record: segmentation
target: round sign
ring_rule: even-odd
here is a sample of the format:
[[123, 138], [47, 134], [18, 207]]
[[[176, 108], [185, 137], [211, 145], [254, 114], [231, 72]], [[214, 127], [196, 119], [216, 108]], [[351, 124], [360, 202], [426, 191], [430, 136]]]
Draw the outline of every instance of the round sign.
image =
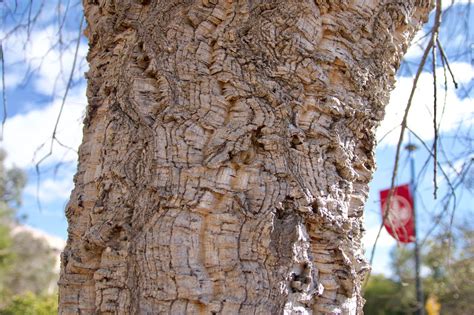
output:
[[[405, 226], [410, 220], [412, 217], [412, 210], [409, 201], [405, 198], [399, 195], [393, 195], [391, 198], [390, 205], [388, 208], [388, 213], [386, 219], [392, 228], [397, 228]], [[387, 207], [386, 203], [383, 204], [385, 211], [386, 211]]]

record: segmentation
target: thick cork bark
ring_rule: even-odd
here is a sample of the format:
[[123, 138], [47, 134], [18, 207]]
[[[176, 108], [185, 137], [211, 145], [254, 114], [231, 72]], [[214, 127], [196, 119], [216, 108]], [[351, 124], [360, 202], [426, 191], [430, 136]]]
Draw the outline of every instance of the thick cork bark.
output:
[[83, 0], [88, 26], [86, 33], [90, 41], [88, 83], [88, 108], [74, 189], [67, 210], [69, 237], [62, 259], [60, 286], [60, 314], [362, 314], [361, 282], [369, 267], [364, 259], [361, 241], [363, 209], [374, 167], [375, 129], [384, 115], [384, 111], [400, 60], [415, 32], [426, 19], [430, 6], [429, 1], [298, 0], [182, 0]]

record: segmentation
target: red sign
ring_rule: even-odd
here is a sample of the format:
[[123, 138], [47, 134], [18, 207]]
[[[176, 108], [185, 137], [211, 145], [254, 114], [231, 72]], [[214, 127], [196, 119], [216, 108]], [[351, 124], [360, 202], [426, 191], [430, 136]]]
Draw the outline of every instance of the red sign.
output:
[[415, 242], [414, 230], [413, 201], [408, 184], [396, 187], [395, 186], [389, 202], [390, 189], [380, 191], [380, 195], [382, 210], [382, 216], [384, 220], [384, 225], [389, 234], [398, 241], [404, 243]]

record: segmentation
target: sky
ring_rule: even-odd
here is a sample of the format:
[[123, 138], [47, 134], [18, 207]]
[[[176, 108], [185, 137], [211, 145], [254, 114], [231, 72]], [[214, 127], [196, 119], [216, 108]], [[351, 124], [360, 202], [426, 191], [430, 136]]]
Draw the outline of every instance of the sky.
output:
[[[78, 0], [61, 0], [59, 8], [56, 1], [36, 1], [32, 11], [32, 16], [41, 11], [34, 24], [23, 23], [30, 11], [19, 4], [14, 14], [10, 14], [15, 8], [15, 1], [6, 1], [3, 5], [3, 26], [0, 30], [5, 64], [4, 71], [8, 114], [4, 128], [3, 140], [0, 146], [8, 152], [7, 165], [20, 167], [26, 171], [29, 179], [23, 194], [23, 203], [19, 212], [22, 222], [56, 236], [67, 239], [67, 224], [64, 214], [64, 209], [73, 186], [73, 177], [76, 169], [77, 149], [82, 139], [82, 123], [87, 102], [85, 94], [86, 83], [82, 76], [87, 69], [85, 58], [87, 51], [87, 40], [81, 35], [76, 57], [76, 49], [82, 12]], [[440, 40], [450, 60], [450, 67], [460, 88], [455, 89], [450, 77], [445, 93], [444, 71], [440, 61], [436, 69], [438, 96], [439, 145], [443, 152], [439, 154], [439, 162], [449, 177], [454, 183], [463, 164], [472, 159], [473, 113], [474, 35], [468, 31], [474, 20], [474, 14], [465, 9], [467, 1], [461, 0], [450, 6], [452, 1], [445, 1], [444, 8], [448, 10], [443, 19]], [[376, 153], [378, 168], [374, 175], [365, 213], [366, 227], [364, 245], [369, 256], [381, 222], [378, 192], [389, 187], [394, 163], [395, 150], [399, 134], [399, 127], [412, 85], [414, 75], [428, 37], [429, 25], [416, 35], [399, 72], [396, 86], [386, 110], [386, 116], [377, 132], [379, 143]], [[442, 198], [447, 192], [447, 181], [439, 170], [436, 177], [439, 187], [439, 200], [433, 200], [433, 163], [429, 162], [424, 166], [429, 154], [420, 141], [411, 136], [420, 148], [415, 154], [418, 183], [417, 200], [419, 234], [423, 238], [433, 226], [435, 216], [443, 211]], [[408, 127], [430, 147], [433, 142], [433, 78], [430, 60], [421, 75], [408, 120]], [[383, 229], [376, 250], [373, 272], [390, 275], [390, 253], [397, 244]], [[472, 190], [459, 185], [457, 191], [456, 223], [472, 214]], [[76, 60], [72, 81], [57, 128], [57, 141], [51, 149], [51, 136], [63, 103], [63, 99], [74, 59]], [[407, 153], [402, 151], [397, 183], [402, 184], [410, 181]], [[39, 165], [40, 177], [36, 171], [36, 165], [43, 157], [48, 157]], [[16, 32], [10, 32], [14, 25], [23, 25]], [[448, 216], [453, 211], [449, 207]]]

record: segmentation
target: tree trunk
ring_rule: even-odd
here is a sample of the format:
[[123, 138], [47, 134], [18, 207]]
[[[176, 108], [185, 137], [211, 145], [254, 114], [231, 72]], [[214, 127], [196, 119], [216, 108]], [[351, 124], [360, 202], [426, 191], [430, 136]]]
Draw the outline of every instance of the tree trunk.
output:
[[88, 26], [86, 33], [90, 41], [88, 83], [88, 108], [74, 189], [67, 210], [69, 237], [62, 259], [60, 286], [60, 314], [362, 314], [361, 282], [369, 267], [364, 258], [361, 238], [363, 231], [362, 214], [374, 165], [375, 128], [382, 118], [399, 62], [415, 32], [426, 19], [430, 7], [429, 0], [370, 1], [296, 0], [189, 0], [185, 1], [115, 0], [84, 0]]

